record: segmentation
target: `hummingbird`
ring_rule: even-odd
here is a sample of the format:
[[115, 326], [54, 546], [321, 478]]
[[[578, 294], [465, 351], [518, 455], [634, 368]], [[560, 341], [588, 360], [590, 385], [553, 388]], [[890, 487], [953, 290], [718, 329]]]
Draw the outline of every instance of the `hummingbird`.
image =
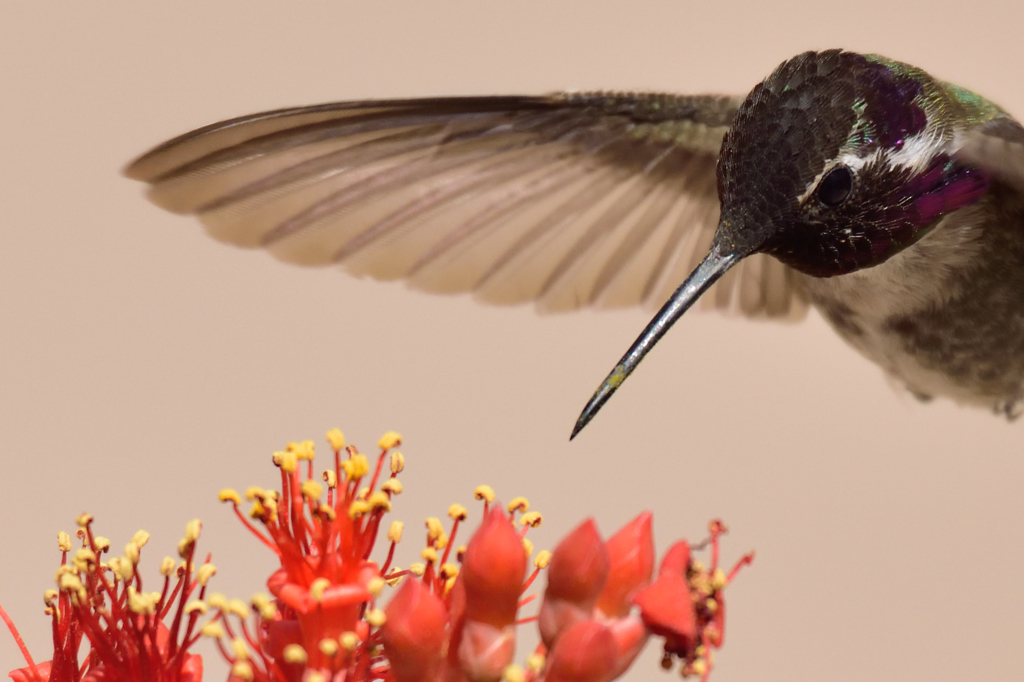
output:
[[352, 274], [384, 280], [405, 279], [413, 288], [440, 293], [471, 292], [488, 304], [534, 302], [542, 312], [644, 305], [659, 311], [591, 397], [571, 433], [575, 438], [669, 328], [696, 302], [755, 318], [798, 320], [813, 305], [841, 337], [922, 401], [939, 395], [1015, 418], [1024, 394], [1024, 128], [999, 106], [963, 88], [934, 78], [919, 68], [880, 56], [829, 50], [795, 55], [743, 96], [613, 92], [564, 92], [541, 96], [491, 96], [344, 102], [258, 113], [209, 125], [161, 144], [127, 166], [126, 176], [149, 183], [148, 197], [161, 208], [197, 216], [213, 238], [245, 247], [262, 247], [283, 261], [305, 265], [339, 265]]

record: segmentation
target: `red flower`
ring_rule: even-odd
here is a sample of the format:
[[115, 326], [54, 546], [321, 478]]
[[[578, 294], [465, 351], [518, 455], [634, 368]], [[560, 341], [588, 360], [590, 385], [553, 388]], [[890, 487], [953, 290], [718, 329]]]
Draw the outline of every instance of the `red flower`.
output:
[[709, 523], [711, 554], [711, 567], [706, 569], [702, 563], [692, 560], [690, 545], [685, 541], [678, 542], [669, 549], [662, 561], [657, 579], [650, 585], [638, 591], [633, 600], [640, 608], [641, 617], [651, 632], [665, 638], [663, 665], [670, 667], [673, 655], [683, 660], [683, 675], [699, 675], [705, 681], [713, 666], [712, 649], [719, 648], [724, 640], [724, 590], [742, 566], [750, 563], [754, 556], [751, 552], [741, 558], [726, 575], [718, 566], [720, 536], [728, 530], [722, 522], [716, 520]]
[[[145, 536], [137, 536], [121, 559], [98, 563], [107, 542], [91, 535], [87, 518], [80, 533], [85, 545], [58, 574], [59, 588], [46, 598], [54, 618], [54, 659], [36, 666], [25, 651], [28, 666], [10, 674], [16, 682], [79, 682], [78, 651], [82, 639], [90, 641], [91, 653], [82, 671], [89, 682], [151, 681], [201, 682], [202, 661], [186, 650], [195, 641], [196, 618], [209, 607], [215, 611], [201, 631], [212, 638], [232, 667], [229, 682], [498, 682], [608, 682], [627, 670], [651, 635], [664, 637], [665, 661], [681, 658], [683, 675], [707, 675], [713, 665], [711, 650], [722, 645], [724, 628], [723, 590], [749, 554], [726, 576], [717, 567], [721, 522], [710, 525], [711, 568], [693, 560], [684, 540], [669, 548], [652, 583], [654, 556], [651, 513], [644, 512], [604, 543], [592, 519], [579, 524], [552, 552], [539, 552], [528, 576], [526, 561], [533, 551], [525, 532], [542, 520], [521, 497], [502, 509], [487, 485], [474, 492], [484, 504], [483, 519], [466, 547], [454, 548], [454, 540], [469, 512], [459, 504], [449, 507], [450, 530], [437, 518], [428, 518], [423, 561], [402, 569], [391, 566], [404, 527], [395, 521], [385, 533], [390, 546], [382, 563], [371, 559], [385, 514], [402, 487], [397, 478], [404, 466], [397, 433], [383, 436], [375, 467], [336, 431], [327, 434], [334, 453], [333, 469], [323, 473], [326, 489], [313, 477], [313, 443], [292, 444], [273, 457], [281, 472], [281, 491], [250, 489], [245, 495], [253, 504], [248, 518], [238, 509], [242, 498], [232, 490], [221, 491], [243, 524], [280, 559], [280, 566], [266, 581], [272, 596], [256, 595], [249, 604], [214, 594], [185, 605], [193, 590], [202, 598], [213, 567], [207, 563], [193, 572], [192, 559], [199, 522], [192, 523], [180, 549], [184, 562], [172, 591], [169, 580], [175, 562], [165, 559], [163, 592], [145, 594], [135, 569]], [[537, 620], [544, 643], [530, 656], [528, 672], [512, 664], [518, 625]], [[548, 582], [538, 616], [523, 618], [518, 613], [534, 596], [522, 597], [546, 567]], [[382, 611], [376, 604], [383, 588], [404, 582]], [[390, 460], [390, 477], [380, 483], [385, 460]], [[66, 563], [71, 541], [61, 541]], [[161, 621], [174, 610], [169, 626]]]
[[[63, 554], [57, 577], [58, 589], [46, 592], [47, 613], [51, 616], [54, 648], [53, 660], [35, 665], [8, 616], [0, 608], [0, 615], [9, 627], [29, 665], [9, 673], [16, 682], [76, 682], [80, 680], [139, 682], [201, 682], [203, 668], [201, 658], [187, 651], [199, 636], [195, 631], [196, 621], [206, 607], [201, 601], [189, 602], [189, 598], [198, 587], [200, 601], [204, 596], [207, 582], [217, 569], [208, 562], [196, 569], [193, 560], [200, 524], [197, 520], [189, 523], [178, 549], [183, 563], [175, 569], [175, 561], [166, 557], [160, 566], [164, 579], [161, 592], [143, 592], [142, 578], [137, 571], [141, 550], [150, 537], [142, 530], [126, 546], [125, 554], [102, 563], [101, 556], [109, 551], [110, 541], [92, 534], [92, 516], [85, 514], [78, 518], [82, 546], [67, 563], [72, 546], [70, 536], [59, 533], [59, 546]], [[84, 665], [79, 668], [79, 652], [84, 639], [89, 646]]]

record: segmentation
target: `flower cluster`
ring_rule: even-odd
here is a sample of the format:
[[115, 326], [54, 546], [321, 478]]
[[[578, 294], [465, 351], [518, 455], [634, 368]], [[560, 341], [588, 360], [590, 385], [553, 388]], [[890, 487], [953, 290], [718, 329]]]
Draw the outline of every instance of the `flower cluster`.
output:
[[[201, 658], [187, 651], [198, 638], [197, 620], [205, 611], [204, 597], [207, 583], [217, 569], [208, 560], [197, 568], [194, 563], [195, 545], [202, 525], [197, 519], [189, 523], [177, 549], [182, 562], [166, 557], [159, 568], [164, 580], [160, 591], [145, 592], [138, 568], [142, 548], [150, 537], [145, 531], [138, 531], [126, 546], [123, 555], [101, 560], [110, 550], [110, 540], [92, 533], [92, 517], [86, 513], [78, 517], [80, 548], [69, 557], [74, 545], [69, 534], [60, 532], [57, 541], [62, 554], [61, 565], [56, 574], [57, 588], [45, 592], [46, 613], [50, 616], [54, 649], [53, 659], [36, 665], [6, 613], [0, 608], [0, 615], [9, 627], [29, 666], [10, 672], [13, 682], [56, 682], [142, 680], [149, 682], [201, 682], [203, 668]], [[83, 665], [78, 664], [83, 638], [90, 645]], [[198, 588], [197, 599], [190, 600]]]
[[[482, 519], [466, 545], [454, 545], [470, 512], [459, 503], [448, 507], [448, 522], [428, 517], [421, 560], [403, 568], [393, 563], [404, 525], [383, 522], [402, 486], [398, 478], [405, 465], [397, 433], [384, 434], [374, 462], [333, 430], [326, 436], [334, 456], [331, 468], [315, 476], [313, 442], [292, 443], [272, 457], [280, 473], [280, 489], [222, 490], [219, 498], [231, 504], [240, 522], [278, 558], [280, 566], [267, 580], [268, 594], [254, 596], [248, 603], [205, 592], [215, 568], [208, 561], [197, 568], [192, 563], [200, 522], [191, 522], [178, 550], [184, 562], [164, 559], [162, 592], [144, 593], [137, 569], [139, 551], [149, 537], [140, 531], [122, 556], [100, 562], [110, 543], [92, 534], [90, 516], [80, 518], [82, 546], [68, 564], [70, 537], [60, 536], [64, 560], [46, 600], [54, 627], [54, 660], [36, 666], [21, 646], [29, 666], [10, 673], [15, 682], [202, 682], [202, 661], [188, 650], [201, 634], [210, 638], [230, 665], [229, 682], [545, 682], [608, 682], [625, 672], [651, 637], [663, 639], [665, 668], [679, 658], [683, 675], [707, 678], [724, 634], [724, 589], [752, 554], [744, 556], [728, 574], [717, 567], [722, 523], [711, 522], [709, 539], [692, 549], [711, 548], [709, 567], [691, 558], [691, 544], [680, 540], [665, 554], [656, 573], [651, 514], [645, 511], [605, 541], [591, 519], [580, 524], [551, 551], [534, 552], [526, 533], [543, 519], [522, 497], [501, 505], [488, 485], [479, 486], [474, 494], [483, 509]], [[513, 663], [518, 627], [536, 621], [542, 641], [523, 667]], [[543, 571], [548, 580], [536, 615], [522, 616], [521, 609], [540, 595], [527, 595]], [[83, 636], [90, 645], [85, 665], [77, 666]], [[241, 509], [243, 497], [251, 504], [248, 514]]]
[[[334, 457], [333, 468], [314, 478], [312, 442], [293, 443], [273, 457], [281, 473], [281, 491], [250, 488], [245, 496], [253, 505], [248, 517], [240, 509], [241, 497], [233, 490], [222, 491], [221, 499], [232, 503], [240, 521], [280, 558], [281, 568], [267, 581], [271, 596], [256, 596], [250, 608], [218, 599], [219, 612], [205, 629], [232, 665], [233, 681], [280, 682], [378, 679], [396, 682], [494, 682], [498, 680], [604, 682], [619, 676], [628, 668], [651, 636], [664, 638], [665, 666], [680, 658], [683, 675], [707, 676], [713, 664], [711, 651], [721, 645], [724, 632], [724, 589], [740, 566], [753, 558], [747, 554], [728, 575], [718, 568], [718, 543], [725, 526], [711, 522], [711, 567], [690, 559], [690, 544], [680, 540], [666, 553], [656, 576], [651, 513], [643, 513], [605, 542], [591, 519], [583, 522], [551, 552], [539, 552], [528, 570], [533, 545], [524, 535], [543, 518], [521, 497], [502, 507], [489, 486], [478, 486], [474, 496], [483, 503], [483, 518], [468, 544], [453, 550], [455, 538], [469, 511], [460, 504], [449, 506], [450, 529], [437, 518], [428, 518], [422, 560], [403, 569], [392, 564], [404, 528], [398, 521], [388, 525], [386, 558], [380, 565], [370, 558], [394, 496], [403, 491], [397, 475], [405, 468], [398, 435], [390, 432], [381, 438], [375, 464], [351, 446], [336, 429], [328, 434]], [[537, 620], [543, 642], [523, 669], [513, 663], [517, 625]], [[525, 594], [545, 567], [548, 581], [537, 617], [522, 618], [520, 609], [535, 598]], [[378, 606], [385, 585], [399, 586], [385, 607]], [[381, 481], [387, 463], [391, 475]]]

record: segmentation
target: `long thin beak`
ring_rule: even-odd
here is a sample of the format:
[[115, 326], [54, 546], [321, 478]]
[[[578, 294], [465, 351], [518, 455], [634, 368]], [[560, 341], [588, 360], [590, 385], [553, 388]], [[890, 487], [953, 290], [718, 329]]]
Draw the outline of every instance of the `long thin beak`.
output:
[[595, 392], [581, 413], [570, 436], [570, 441], [587, 425], [618, 388], [634, 370], [645, 356], [669, 329], [692, 305], [710, 287], [731, 267], [747, 254], [730, 253], [721, 254], [717, 248], [712, 248], [711, 252], [679, 287], [651, 321]]

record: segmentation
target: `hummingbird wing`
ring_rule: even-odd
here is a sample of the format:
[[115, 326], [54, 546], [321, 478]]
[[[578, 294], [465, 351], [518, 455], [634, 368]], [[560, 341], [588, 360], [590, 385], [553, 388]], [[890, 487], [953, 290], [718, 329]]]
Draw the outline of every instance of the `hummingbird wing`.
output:
[[[130, 164], [125, 175], [150, 183], [149, 199], [172, 212], [196, 215], [214, 238], [242, 246], [264, 248], [283, 261], [306, 265], [338, 264], [351, 273], [385, 280], [404, 279], [413, 287], [432, 292], [470, 292], [487, 303], [508, 304], [535, 301], [542, 311], [561, 311], [585, 307], [660, 306], [706, 254], [719, 219], [715, 166], [721, 142], [741, 97], [593, 93], [526, 97], [482, 97], [346, 102], [260, 113], [210, 125], [164, 143]], [[712, 306], [754, 316], [799, 317], [807, 306], [793, 271], [773, 259], [755, 254], [725, 276], [704, 298]]]

